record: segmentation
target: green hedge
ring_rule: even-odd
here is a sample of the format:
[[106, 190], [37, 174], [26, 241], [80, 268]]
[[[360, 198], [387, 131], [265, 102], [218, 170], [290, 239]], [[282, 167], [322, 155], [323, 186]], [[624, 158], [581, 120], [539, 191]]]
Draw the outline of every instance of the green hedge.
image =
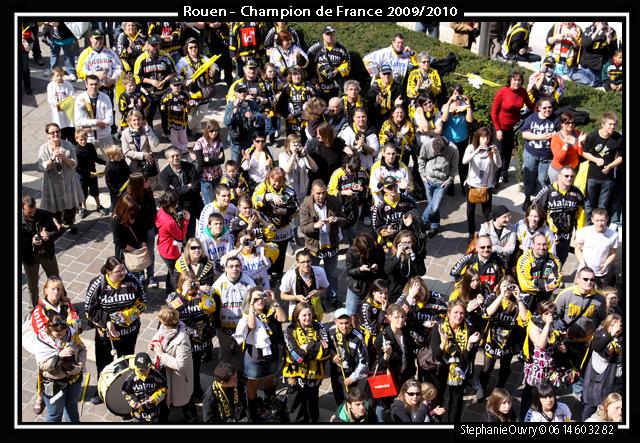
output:
[[[354, 23], [330, 22], [337, 30], [337, 40], [349, 50], [354, 58], [352, 72], [353, 77], [360, 80], [366, 80], [368, 76], [360, 59], [370, 52], [390, 45], [391, 37], [400, 31], [405, 37], [405, 44], [417, 51], [426, 50], [435, 58], [442, 58], [452, 51], [458, 59], [458, 65], [455, 72], [460, 74], [475, 73], [483, 78], [504, 85], [512, 68], [512, 64], [480, 57], [468, 50], [430, 38], [423, 34], [404, 28], [392, 23], [352, 22]], [[580, 129], [589, 130], [599, 127], [599, 116], [606, 111], [615, 111], [620, 119], [618, 129], [622, 129], [622, 93], [604, 92], [572, 82], [565, 82], [565, 94], [561, 104], [589, 111], [591, 121]], [[442, 78], [445, 85], [450, 86], [456, 83], [462, 83], [466, 93], [474, 102], [474, 113], [479, 125], [491, 127], [490, 111], [494, 95], [498, 88], [484, 85], [479, 89], [472, 87], [465, 78], [450, 72]], [[309, 46], [320, 40], [326, 22], [315, 22], [311, 23], [291, 23], [294, 28], [303, 30], [306, 42]], [[532, 72], [520, 67], [525, 73], [525, 83]]]

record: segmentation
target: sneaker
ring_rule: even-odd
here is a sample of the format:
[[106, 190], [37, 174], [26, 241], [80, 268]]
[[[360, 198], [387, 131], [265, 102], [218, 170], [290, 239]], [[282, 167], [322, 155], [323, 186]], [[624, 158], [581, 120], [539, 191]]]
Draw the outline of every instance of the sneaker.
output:
[[37, 396], [36, 400], [33, 406], [33, 412], [38, 415], [42, 413], [44, 409], [45, 405], [44, 401], [42, 396]]
[[70, 77], [69, 78], [71, 82], [76, 82], [78, 80], [78, 76], [77, 78], [76, 74], [70, 74]]
[[96, 405], [102, 404], [103, 402], [102, 398], [96, 393], [89, 401], [91, 404]]
[[155, 277], [150, 277], [148, 283], [148, 288], [158, 288], [159, 285], [157, 279], [156, 281]]
[[89, 211], [85, 208], [81, 208], [80, 211], [80, 217], [83, 219], [87, 217], [89, 213]]
[[106, 208], [102, 206], [101, 206], [96, 209], [101, 213], [101, 214], [105, 216], [110, 214], [110, 211]]
[[44, 71], [43, 75], [46, 77], [50, 77], [52, 74], [52, 70], [50, 69], [48, 69]]
[[342, 302], [336, 297], [332, 297], [334, 298], [330, 298], [329, 301], [330, 303], [333, 307], [338, 308], [342, 307]]
[[363, 224], [368, 227], [372, 225], [372, 221], [370, 217], [369, 216], [365, 216], [363, 219]]

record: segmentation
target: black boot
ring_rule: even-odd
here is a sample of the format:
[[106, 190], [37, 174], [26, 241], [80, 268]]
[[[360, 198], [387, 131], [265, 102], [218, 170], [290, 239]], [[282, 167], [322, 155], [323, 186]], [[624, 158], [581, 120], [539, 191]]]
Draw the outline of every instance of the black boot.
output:
[[247, 408], [248, 422], [251, 423], [259, 423], [260, 421], [258, 411], [258, 401], [257, 399], [251, 400], [252, 399], [247, 399], [248, 406]]

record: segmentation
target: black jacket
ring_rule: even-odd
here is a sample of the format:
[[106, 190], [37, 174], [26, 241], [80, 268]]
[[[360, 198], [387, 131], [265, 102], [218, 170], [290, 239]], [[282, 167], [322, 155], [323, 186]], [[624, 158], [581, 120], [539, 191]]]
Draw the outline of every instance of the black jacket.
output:
[[[115, 256], [122, 261], [124, 257], [123, 252], [126, 248], [127, 245], [136, 249], [140, 248], [142, 242], [146, 242], [146, 231], [141, 230], [139, 225], [134, 224], [130, 227], [121, 223], [119, 217], [113, 217], [111, 220], [111, 224], [113, 235], [113, 241], [115, 248]], [[146, 246], [150, 247], [153, 245], [148, 245]]]
[[329, 149], [316, 138], [309, 139], [306, 144], [306, 150], [316, 163], [318, 167], [316, 172], [309, 171], [309, 183], [311, 183], [316, 179], [321, 178], [327, 185], [333, 172], [341, 167], [343, 162], [343, 151], [345, 144], [341, 138], [335, 137], [332, 145]]
[[110, 192], [112, 194], [116, 196], [120, 194], [120, 189], [129, 178], [130, 174], [130, 169], [123, 157], [123, 159], [115, 162], [111, 161], [107, 162], [105, 169], [105, 181]]
[[161, 188], [165, 192], [171, 189], [175, 190], [178, 194], [179, 198], [179, 209], [186, 209], [190, 212], [191, 216], [197, 219], [204, 205], [200, 195], [200, 186], [201, 178], [197, 171], [195, 166], [185, 161], [181, 161], [181, 173], [184, 178], [182, 182], [178, 176], [168, 164], [161, 172], [159, 177]]
[[388, 257], [386, 261], [384, 270], [388, 277], [389, 290], [388, 295], [389, 303], [394, 303], [400, 296], [405, 285], [410, 278], [414, 276], [422, 276], [426, 274], [425, 255], [420, 255], [416, 253], [414, 259], [410, 258], [404, 261], [396, 256]]
[[82, 180], [87, 180], [91, 178], [90, 173], [96, 171], [95, 166], [96, 163], [106, 165], [106, 161], [98, 157], [96, 150], [93, 144], [87, 143], [83, 148], [78, 145], [75, 145], [77, 160], [77, 164], [76, 171]]
[[404, 404], [401, 400], [394, 400], [391, 406], [390, 411], [390, 415], [393, 423], [424, 423], [425, 419], [428, 415], [429, 411], [426, 405], [422, 401], [420, 404], [417, 411], [415, 418], [412, 415], [406, 408]]
[[[348, 249], [346, 255], [346, 267], [347, 273], [350, 278], [349, 283], [349, 289], [364, 300], [368, 292], [370, 284], [376, 279], [385, 279], [386, 275], [384, 270], [385, 260], [384, 252], [380, 246], [376, 245], [373, 251], [370, 251], [371, 255], [371, 260], [362, 257], [355, 252], [353, 248]], [[366, 272], [360, 271], [359, 267], [365, 264], [370, 266], [375, 263], [378, 267], [376, 271]]]
[[[413, 377], [416, 371], [415, 358], [417, 350], [415, 343], [407, 327], [403, 327], [402, 332], [405, 352], [403, 356], [403, 350], [400, 345], [396, 340], [390, 325], [387, 325], [381, 333], [377, 335], [374, 344], [376, 349], [378, 372], [385, 371], [389, 369], [395, 378], [399, 388], [407, 380]], [[392, 352], [389, 360], [384, 360], [383, 343], [385, 341], [390, 343], [392, 347]], [[401, 370], [403, 365], [403, 358], [407, 359], [404, 371]]]
[[[50, 259], [55, 257], [55, 247], [54, 243], [59, 234], [58, 228], [54, 222], [52, 213], [43, 209], [36, 209], [33, 219], [26, 220], [21, 214], [21, 260], [28, 265], [33, 264], [34, 254], [42, 255]], [[45, 241], [39, 246], [33, 245], [32, 240], [34, 235], [41, 232], [44, 227], [49, 234], [49, 240]]]

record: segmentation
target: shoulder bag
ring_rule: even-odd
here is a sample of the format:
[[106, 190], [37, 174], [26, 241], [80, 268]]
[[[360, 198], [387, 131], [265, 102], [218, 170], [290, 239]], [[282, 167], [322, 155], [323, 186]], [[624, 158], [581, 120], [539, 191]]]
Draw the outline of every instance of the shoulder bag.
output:
[[489, 193], [487, 187], [470, 187], [468, 191], [468, 199], [469, 203], [476, 204], [481, 204], [485, 203], [489, 201]]
[[[143, 246], [143, 247], [130, 251], [123, 250], [124, 259], [125, 265], [129, 271], [134, 272], [141, 272], [149, 266], [150, 266], [152, 262], [147, 245]], [[132, 229], [130, 225], [129, 228], [137, 242], [139, 242]]]

